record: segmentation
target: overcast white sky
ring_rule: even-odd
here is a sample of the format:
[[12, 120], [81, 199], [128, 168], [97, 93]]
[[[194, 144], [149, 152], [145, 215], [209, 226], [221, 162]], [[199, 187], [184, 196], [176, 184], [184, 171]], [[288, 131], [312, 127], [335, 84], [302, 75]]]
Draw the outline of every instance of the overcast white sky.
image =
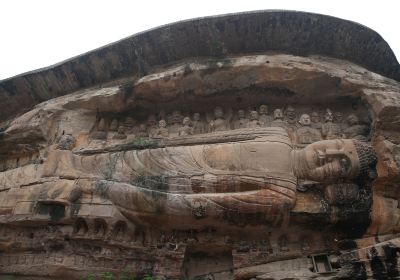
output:
[[105, 1], [95, 0], [0, 0], [0, 28], [1, 32], [0, 51], [0, 79], [4, 79], [21, 73], [53, 64], [139, 32], [161, 25], [181, 20], [204, 16], [265, 9], [282, 9], [306, 11], [330, 15], [358, 22], [375, 30], [388, 42], [398, 58], [400, 58], [400, 1], [394, 0], [366, 1], [344, 0], [327, 1], [321, 0], [263, 0], [179, 0], [132, 0], [128, 1], [120, 0]]

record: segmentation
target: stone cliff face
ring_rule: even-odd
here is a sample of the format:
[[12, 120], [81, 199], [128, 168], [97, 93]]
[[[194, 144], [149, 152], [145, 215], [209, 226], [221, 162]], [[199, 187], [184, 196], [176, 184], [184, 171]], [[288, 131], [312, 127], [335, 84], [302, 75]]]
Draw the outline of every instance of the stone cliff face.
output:
[[[0, 82], [1, 117], [0, 148], [0, 273], [43, 279], [77, 279], [91, 275], [129, 279], [150, 275], [165, 279], [397, 279], [399, 243], [398, 235], [400, 219], [398, 183], [400, 179], [400, 86], [399, 66], [387, 44], [373, 31], [353, 23], [325, 16], [282, 11], [252, 13], [210, 18], [179, 23], [137, 35], [52, 67]], [[314, 40], [325, 31], [324, 39]]]

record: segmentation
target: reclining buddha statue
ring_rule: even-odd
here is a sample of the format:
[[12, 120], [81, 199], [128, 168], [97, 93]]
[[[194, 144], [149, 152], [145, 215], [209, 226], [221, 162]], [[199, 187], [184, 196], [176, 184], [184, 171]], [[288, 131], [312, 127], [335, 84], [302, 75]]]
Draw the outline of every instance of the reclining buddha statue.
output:
[[[106, 197], [129, 219], [136, 222], [162, 224], [179, 228], [196, 228], [197, 226], [219, 224], [233, 215], [256, 216], [267, 224], [278, 226], [287, 221], [296, 199], [296, 186], [300, 180], [329, 184], [340, 182], [361, 182], [359, 178], [366, 178], [376, 159], [372, 148], [366, 144], [349, 139], [326, 140], [313, 143], [302, 149], [295, 149], [283, 128], [258, 128], [210, 133], [203, 137], [195, 137], [188, 136], [181, 138], [179, 146], [170, 141], [156, 147], [135, 150], [127, 149], [112, 153], [99, 153], [95, 154], [73, 153], [68, 150], [53, 150], [49, 155], [44, 171], [44, 176], [57, 176], [67, 178], [85, 178], [93, 183], [83, 191]], [[206, 136], [207, 144], [203, 143]]]

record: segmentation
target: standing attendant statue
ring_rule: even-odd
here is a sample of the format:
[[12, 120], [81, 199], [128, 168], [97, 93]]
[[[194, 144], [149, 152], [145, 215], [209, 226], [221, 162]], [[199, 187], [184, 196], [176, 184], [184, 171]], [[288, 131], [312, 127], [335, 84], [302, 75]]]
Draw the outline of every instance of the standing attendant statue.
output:
[[226, 119], [225, 121], [223, 109], [221, 107], [217, 106], [214, 110], [214, 120], [210, 121], [209, 126], [209, 131], [212, 132], [224, 131], [229, 130], [229, 125], [227, 121]]
[[302, 126], [297, 129], [296, 134], [296, 143], [301, 144], [310, 144], [314, 142], [322, 140], [322, 136], [320, 131], [316, 129], [311, 127], [311, 120], [309, 115], [308, 114], [304, 114], [300, 116], [299, 124]]

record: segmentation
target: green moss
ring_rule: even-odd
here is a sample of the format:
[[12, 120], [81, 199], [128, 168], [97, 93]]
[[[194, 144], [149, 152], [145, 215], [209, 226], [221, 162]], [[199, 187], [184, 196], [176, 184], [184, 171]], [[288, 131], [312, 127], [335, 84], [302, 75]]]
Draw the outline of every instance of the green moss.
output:
[[130, 182], [133, 184], [133, 185], [152, 190], [164, 190], [162, 191], [168, 190], [168, 185], [164, 176], [140, 176], [140, 175]]
[[95, 186], [95, 194], [97, 194], [101, 197], [105, 199], [108, 199], [108, 192], [109, 186], [107, 182], [108, 181], [98, 180], [100, 181], [96, 181]]
[[144, 138], [135, 138], [134, 140], [127, 144], [126, 145], [133, 149], [140, 150], [145, 149], [158, 148], [159, 146], [158, 142], [152, 139]]

